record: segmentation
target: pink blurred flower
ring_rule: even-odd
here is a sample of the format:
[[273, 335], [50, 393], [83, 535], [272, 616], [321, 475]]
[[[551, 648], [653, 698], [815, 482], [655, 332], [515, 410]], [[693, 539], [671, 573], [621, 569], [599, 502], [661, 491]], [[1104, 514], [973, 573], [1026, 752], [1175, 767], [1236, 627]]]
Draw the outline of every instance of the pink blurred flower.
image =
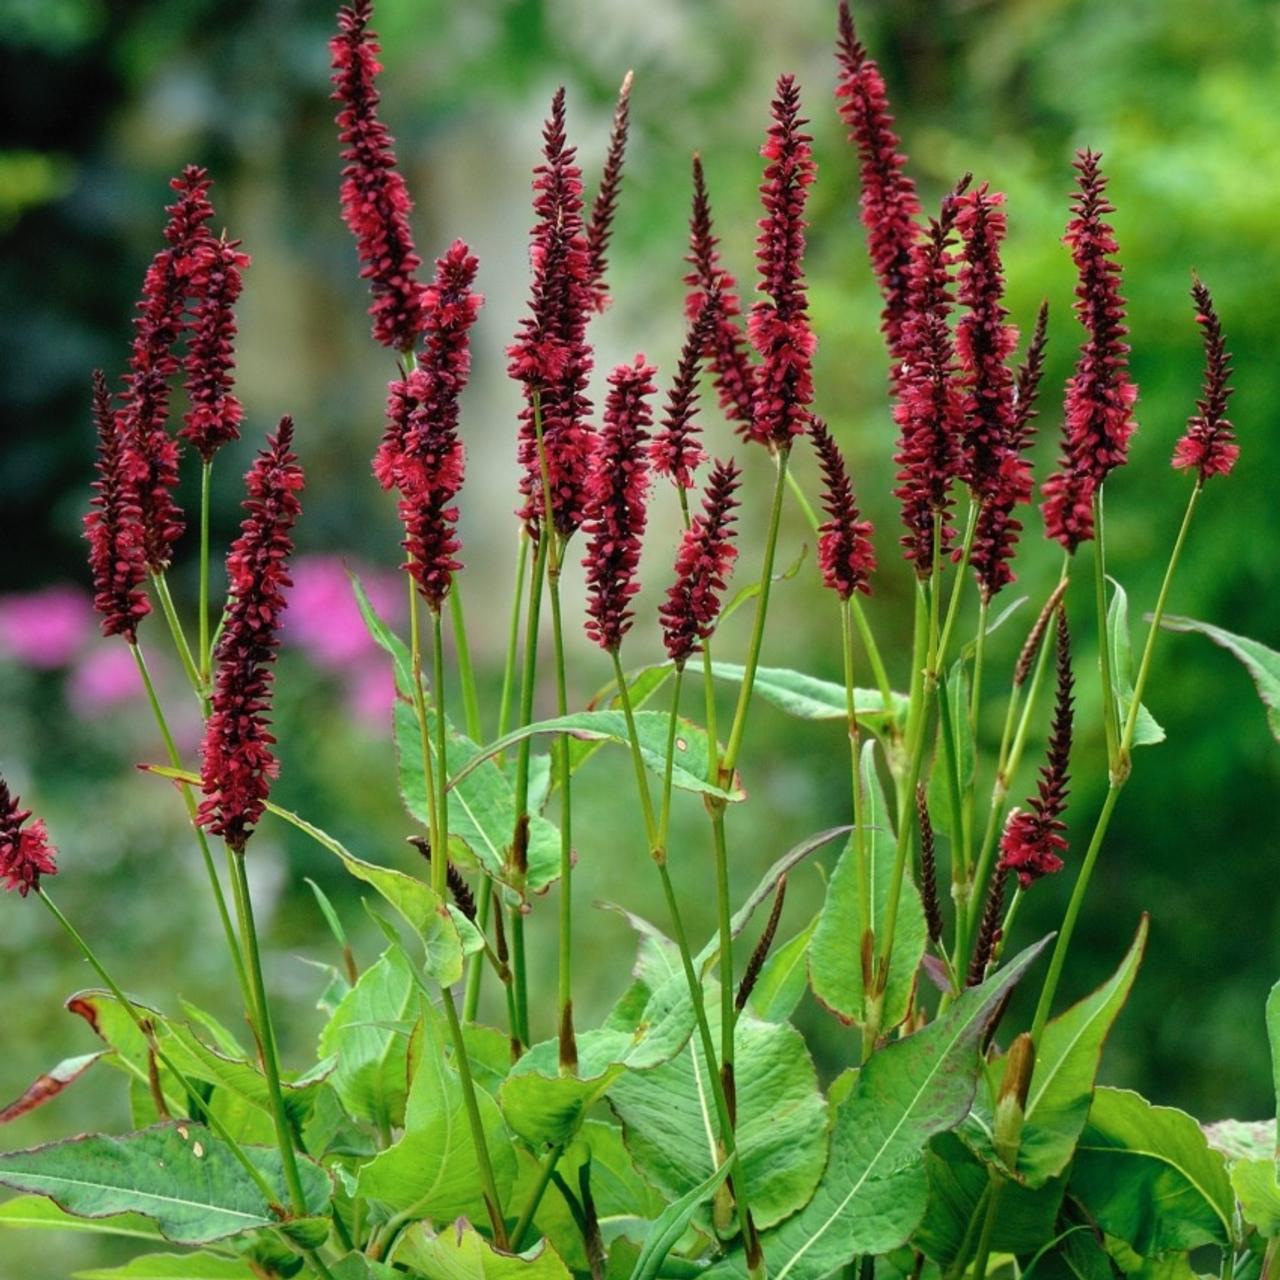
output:
[[361, 664], [348, 674], [346, 682], [346, 703], [351, 716], [364, 727], [382, 732], [386, 731], [393, 711], [396, 694], [393, 675], [389, 663], [374, 661]]
[[93, 610], [88, 596], [78, 588], [67, 585], [58, 585], [30, 593], [0, 596], [0, 654], [24, 665], [39, 669], [52, 669], [68, 665], [93, 630]]
[[[375, 647], [360, 614], [346, 561], [335, 555], [311, 555], [298, 558], [292, 569], [293, 586], [283, 631], [285, 642], [302, 650], [310, 660], [323, 669], [338, 672], [348, 671], [351, 663], [372, 652]], [[403, 593], [398, 576], [389, 572], [361, 571], [358, 575], [377, 613], [393, 625], [403, 612]]]
[[101, 713], [108, 712], [123, 703], [143, 697], [144, 689], [133, 655], [125, 645], [103, 644], [94, 646], [76, 666], [70, 675], [67, 686], [67, 696], [72, 709], [83, 718], [90, 719]]

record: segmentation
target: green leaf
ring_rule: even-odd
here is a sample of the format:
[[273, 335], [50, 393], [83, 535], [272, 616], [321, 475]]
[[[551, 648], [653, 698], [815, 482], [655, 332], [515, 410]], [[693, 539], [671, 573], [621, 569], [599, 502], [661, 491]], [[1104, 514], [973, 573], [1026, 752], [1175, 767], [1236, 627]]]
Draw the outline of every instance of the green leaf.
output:
[[728, 1175], [732, 1163], [727, 1160], [705, 1180], [667, 1207], [653, 1222], [629, 1280], [654, 1280], [659, 1275], [668, 1255], [684, 1234], [695, 1213], [718, 1189]]
[[950, 675], [939, 682], [939, 699], [945, 698], [946, 722], [939, 716], [937, 756], [928, 782], [928, 801], [933, 827], [954, 842], [962, 828], [963, 816], [952, 814], [953, 803], [952, 778], [961, 797], [972, 786], [975, 766], [975, 743], [968, 708], [970, 686], [967, 669], [963, 661], [957, 661], [953, 666]]
[[[428, 1011], [422, 1020], [422, 1046], [406, 1102], [403, 1137], [360, 1170], [356, 1192], [390, 1215], [400, 1213], [441, 1220], [485, 1214], [477, 1150], [472, 1137], [462, 1087], [454, 1067], [447, 1061], [434, 1014]], [[488, 1093], [476, 1087], [477, 1099], [499, 1196], [505, 1201], [516, 1176], [516, 1158], [498, 1107]]]
[[[941, 1133], [931, 1141], [925, 1161], [928, 1184], [928, 1205], [923, 1219], [910, 1241], [946, 1270], [958, 1257], [990, 1183], [990, 1171], [954, 1133]], [[992, 1248], [997, 1253], [1030, 1254], [1052, 1235], [1063, 1197], [1066, 1180], [1056, 1179], [1034, 1191], [1010, 1181], [1003, 1186]]]
[[1037, 1253], [1023, 1274], [1023, 1280], [1031, 1276], [1035, 1280], [1114, 1280], [1114, 1271], [1108, 1259], [1107, 1253], [1097, 1239], [1093, 1229], [1081, 1223], [1069, 1228]]
[[1201, 1126], [1211, 1147], [1224, 1155], [1229, 1165], [1236, 1160], [1273, 1157], [1276, 1150], [1276, 1121], [1272, 1120], [1252, 1122], [1226, 1119]]
[[[224, 1144], [202, 1125], [169, 1123], [119, 1137], [91, 1135], [0, 1156], [0, 1183], [21, 1191], [46, 1195], [69, 1213], [94, 1219], [121, 1213], [140, 1214], [155, 1221], [164, 1237], [176, 1243], [201, 1244], [253, 1229], [281, 1225], [256, 1183]], [[324, 1214], [332, 1191], [327, 1173], [310, 1160], [298, 1160], [308, 1214]], [[287, 1203], [279, 1151], [263, 1148], [246, 1148], [246, 1154], [277, 1192], [278, 1203]]]
[[[607, 741], [628, 746], [630, 739], [625, 713], [619, 710], [603, 709], [578, 712], [537, 722], [513, 731], [487, 745], [468, 761], [449, 781], [450, 792], [487, 761], [527, 738], [543, 734], [566, 734], [573, 738]], [[706, 782], [709, 766], [708, 744], [705, 729], [681, 717], [678, 723], [671, 783], [677, 788], [735, 802], [746, 798], [737, 782], [730, 792]], [[664, 711], [637, 711], [634, 717], [642, 760], [648, 769], [661, 779], [665, 775], [669, 714]]]
[[554, 1249], [544, 1242], [522, 1255], [500, 1253], [468, 1223], [460, 1223], [437, 1234], [426, 1223], [418, 1222], [406, 1230], [397, 1242], [390, 1259], [438, 1280], [572, 1280], [571, 1274]]
[[[831, 1137], [831, 1153], [826, 1170], [809, 1205], [761, 1237], [768, 1273], [772, 1280], [821, 1280], [856, 1254], [880, 1254], [903, 1244], [920, 1223], [929, 1192], [923, 1150], [931, 1138], [958, 1125], [971, 1106], [980, 1067], [978, 1047], [996, 1009], [1045, 946], [1047, 939], [1021, 953], [977, 987], [966, 990], [940, 1019], [872, 1054], [859, 1073], [851, 1095], [838, 1110]], [[745, 1259], [740, 1249], [710, 1270], [710, 1277], [747, 1275]]]
[[[650, 701], [672, 675], [674, 669], [670, 661], [643, 667], [633, 672], [625, 673], [628, 693], [633, 710], [637, 710]], [[588, 740], [572, 738], [569, 744], [570, 774], [575, 774], [587, 760], [605, 745], [604, 740]], [[598, 691], [587, 704], [585, 710], [596, 710], [602, 708], [621, 710], [622, 702], [615, 679]]]
[[[758, 579], [739, 587], [722, 609], [718, 625], [722, 624], [747, 602], [760, 594], [761, 585]], [[806, 559], [809, 548], [807, 543], [802, 543], [799, 551], [793, 559], [786, 567], [772, 575], [771, 582], [777, 583], [792, 579], [798, 574]]]
[[[1129, 628], [1127, 595], [1120, 583], [1111, 577], [1113, 595], [1108, 611], [1108, 631], [1112, 663], [1112, 684], [1117, 703], [1118, 716], [1121, 725], [1125, 724], [1133, 699], [1133, 663]], [[1165, 732], [1143, 704], [1138, 709], [1133, 742], [1135, 746], [1153, 745], [1165, 741]]]
[[24, 1195], [11, 1198], [0, 1205], [0, 1228], [48, 1230], [64, 1230], [155, 1241], [163, 1239], [151, 1220], [140, 1215], [124, 1213], [100, 1220], [86, 1219], [71, 1215], [50, 1200], [38, 1195]]
[[1275, 1160], [1271, 1158], [1238, 1160], [1230, 1168], [1230, 1181], [1245, 1220], [1265, 1238], [1270, 1239], [1280, 1236], [1280, 1191]]
[[1087, 1125], [1078, 1146], [1070, 1181], [1070, 1191], [1105, 1231], [1128, 1242], [1140, 1255], [1149, 1256], [1211, 1244], [1226, 1246], [1231, 1242], [1234, 1199], [1222, 1154], [1211, 1150], [1200, 1128], [1186, 1112], [1153, 1105], [1134, 1092], [1100, 1087], [1095, 1093]]
[[[817, 998], [845, 1021], [861, 1023], [864, 1015], [864, 994], [860, 944], [868, 923], [862, 919], [855, 838], [851, 837], [840, 857], [829, 885], [809, 953], [810, 982]], [[908, 875], [903, 879], [881, 1027], [887, 1032], [901, 1023], [908, 1013], [916, 987], [918, 970], [927, 942], [927, 930], [919, 894]], [[861, 764], [864, 820], [874, 928], [877, 939], [881, 938], [889, 900], [896, 843], [888, 809], [875, 766], [875, 743], [869, 741], [864, 745]]]
[[[784, 668], [758, 667], [752, 693], [791, 716], [806, 720], [846, 719], [847, 711], [845, 686]], [[909, 702], [906, 696], [895, 692], [891, 706], [887, 712], [879, 690], [855, 689], [855, 709], [860, 726], [879, 732], [891, 725], [904, 722]], [[716, 662], [711, 665], [715, 678], [741, 685], [746, 669], [736, 664]]]
[[[1047, 1025], [1037, 1057], [1028, 1094], [1015, 1176], [1032, 1188], [1040, 1187], [1066, 1170], [1087, 1119], [1103, 1045], [1131, 990], [1145, 949], [1149, 922], [1144, 914], [1130, 948], [1114, 975], [1102, 986]], [[992, 1137], [993, 1113], [989, 1096], [983, 1096], [965, 1130], [981, 1156], [990, 1163], [996, 1162]], [[1006, 1060], [1000, 1059], [992, 1069], [992, 1093], [997, 1092]]]
[[404, 1280], [405, 1273], [389, 1265], [367, 1258], [362, 1253], [352, 1251], [330, 1268], [335, 1280]]
[[1254, 680], [1259, 696], [1267, 709], [1267, 720], [1273, 736], [1280, 742], [1280, 653], [1254, 640], [1231, 633], [1210, 624], [1184, 617], [1167, 615], [1162, 620], [1162, 627], [1175, 632], [1199, 632], [1230, 652], [1242, 662]]
[[748, 1008], [757, 1016], [767, 1021], [784, 1022], [788, 1020], [802, 998], [807, 985], [807, 952], [819, 919], [816, 915], [806, 927], [785, 943], [775, 949], [766, 962], [748, 1000]]
[[364, 972], [342, 1001], [321, 1034], [318, 1050], [322, 1056], [337, 1055], [338, 1062], [330, 1082], [351, 1114], [382, 1128], [401, 1124], [408, 1087], [407, 1059], [410, 1030], [416, 1015], [419, 985], [407, 958], [399, 947], [391, 947]]
[[339, 916], [331, 901], [318, 884], [311, 877], [304, 877], [305, 882], [311, 890], [318, 906], [339, 948], [345, 951], [349, 944]]
[[[762, 1021], [744, 1011], [736, 1025], [734, 1073], [738, 1105], [737, 1141], [753, 1218], [762, 1230], [801, 1208], [810, 1198], [827, 1160], [826, 1103], [818, 1089], [816, 1073], [802, 1036], [788, 1024]], [[717, 1147], [718, 1124], [712, 1090], [714, 1064], [708, 1065], [696, 1036], [678, 1057], [652, 1071], [625, 1073], [609, 1088], [609, 1101], [621, 1121], [628, 1150], [645, 1178], [669, 1197], [679, 1197], [703, 1181], [716, 1169], [720, 1156]], [[718, 1041], [720, 1025], [718, 1001], [709, 1001], [708, 1014], [713, 1040]]]
[[255, 1273], [245, 1261], [202, 1252], [185, 1254], [157, 1253], [137, 1257], [122, 1266], [84, 1270], [75, 1273], [77, 1280], [254, 1280]]
[[[1273, 1089], [1277, 1106], [1277, 1117], [1280, 1117], [1280, 982], [1270, 990], [1265, 1006], [1265, 1020], [1272, 1063]], [[1280, 1155], [1280, 1144], [1276, 1151]]]
[[104, 1051], [67, 1058], [36, 1078], [18, 1098], [0, 1109], [0, 1124], [4, 1124], [23, 1116], [54, 1099], [104, 1056]]

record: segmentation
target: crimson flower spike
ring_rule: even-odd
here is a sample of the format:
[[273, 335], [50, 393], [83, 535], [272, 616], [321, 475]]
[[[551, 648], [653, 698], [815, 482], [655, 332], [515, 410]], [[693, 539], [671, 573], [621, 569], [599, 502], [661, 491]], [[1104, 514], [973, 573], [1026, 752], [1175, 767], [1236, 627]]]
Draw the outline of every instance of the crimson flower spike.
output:
[[1078, 272], [1074, 308], [1086, 333], [1074, 371], [1066, 386], [1062, 453], [1058, 471], [1045, 482], [1042, 490], [1046, 532], [1071, 552], [1094, 535], [1092, 504], [1094, 495], [1111, 470], [1126, 462], [1128, 443], [1135, 429], [1133, 410], [1138, 388], [1129, 375], [1125, 301], [1120, 291], [1122, 268], [1114, 259], [1118, 247], [1114, 232], [1105, 217], [1116, 209], [1105, 197], [1107, 181], [1099, 168], [1100, 154], [1084, 149], [1076, 159], [1078, 190], [1065, 236]]
[[1017, 344], [1018, 334], [1003, 303], [1004, 273], [999, 249], [1007, 230], [1003, 193], [991, 193], [985, 184], [959, 198], [956, 224], [963, 246], [956, 296], [965, 310], [956, 328], [956, 346], [964, 392], [964, 472], [979, 511], [970, 557], [984, 600], [989, 600], [1014, 578], [1011, 565], [1021, 524], [1013, 515], [1016, 507], [1031, 500], [1032, 483], [1029, 464], [1021, 454], [1031, 437], [1019, 429], [1015, 378], [1007, 363]]
[[159, 572], [170, 562], [172, 548], [184, 530], [183, 515], [172, 494], [178, 482], [179, 445], [168, 433], [169, 380], [179, 365], [174, 349], [185, 327], [186, 303], [198, 253], [210, 240], [205, 224], [214, 212], [207, 196], [210, 181], [204, 169], [190, 165], [170, 184], [179, 197], [166, 211], [170, 216], [164, 233], [168, 247], [158, 253], [147, 270], [134, 324], [135, 328], [121, 414], [123, 437], [123, 470], [136, 497], [149, 567]]
[[806, 430], [813, 393], [811, 361], [817, 342], [809, 324], [803, 268], [806, 193], [816, 175], [809, 135], [802, 131], [807, 121], [799, 115], [799, 89], [792, 75], [780, 76], [771, 109], [774, 117], [761, 152], [768, 162], [760, 190], [765, 216], [760, 220], [756, 254], [761, 290], [767, 297], [753, 304], [748, 321], [748, 336], [762, 358], [756, 375], [750, 438], [776, 449], [789, 447], [792, 440]]
[[902, 358], [901, 335], [909, 303], [911, 254], [921, 235], [917, 218], [921, 211], [913, 179], [905, 171], [907, 159], [899, 150], [883, 76], [858, 39], [847, 0], [840, 3], [837, 54], [839, 74], [836, 92], [840, 114], [859, 153], [861, 190], [860, 203], [861, 220], [867, 232], [869, 256], [884, 299], [881, 327], [896, 367]]
[[732, 459], [714, 464], [706, 483], [702, 509], [693, 519], [684, 534], [675, 561], [675, 579], [659, 612], [667, 654], [677, 668], [681, 668], [713, 633], [720, 614], [723, 593], [738, 551], [734, 543], [737, 501], [736, 496], [742, 473]]
[[362, 279], [368, 279], [372, 296], [373, 337], [384, 346], [406, 353], [414, 348], [421, 325], [424, 287], [415, 279], [422, 262], [416, 251], [409, 219], [413, 204], [404, 179], [398, 170], [393, 138], [378, 116], [380, 97], [376, 79], [381, 70], [377, 34], [369, 28], [373, 0], [356, 0], [338, 11], [338, 32], [330, 41], [333, 99], [342, 105], [336, 117], [344, 164], [340, 194], [343, 218], [356, 240]]
[[824, 480], [822, 504], [829, 518], [819, 528], [818, 559], [825, 585], [838, 594], [843, 601], [848, 601], [856, 590], [870, 595], [870, 577], [876, 566], [875, 552], [871, 541], [872, 523], [861, 518], [844, 460], [825, 422], [816, 416], [810, 420], [809, 432]]
[[124, 471], [123, 443], [120, 418], [114, 410], [105, 376], [100, 370], [94, 370], [92, 411], [98, 438], [97, 479], [93, 485], [92, 510], [84, 517], [85, 535], [90, 545], [89, 561], [94, 585], [94, 607], [101, 616], [103, 635], [123, 635], [129, 643], [135, 643], [139, 621], [150, 612], [150, 604], [142, 586], [146, 578], [147, 562], [139, 508]]
[[1015, 871], [1024, 890], [1041, 876], [1057, 872], [1063, 865], [1061, 854], [1066, 851], [1065, 826], [1061, 819], [1068, 793], [1073, 714], [1073, 677], [1071, 665], [1070, 642], [1065, 610], [1060, 604], [1058, 612], [1056, 657], [1057, 663], [1057, 687], [1054, 718], [1047, 750], [1047, 762], [1041, 769], [1037, 795], [1028, 800], [1026, 809], [1015, 808], [1009, 815], [1001, 840], [1000, 873]]
[[948, 525], [952, 483], [963, 471], [964, 405], [949, 322], [952, 305], [953, 232], [959, 201], [970, 181], [967, 174], [944, 200], [939, 216], [931, 220], [926, 238], [913, 249], [910, 277], [910, 306], [905, 319], [901, 339], [908, 356], [897, 379], [894, 417], [899, 427], [897, 462], [899, 486], [893, 493], [902, 501], [902, 519], [907, 532], [902, 541], [907, 559], [914, 563], [918, 577], [928, 577], [935, 554], [935, 519], [941, 518], [941, 544], [936, 550], [938, 556], [948, 552], [956, 531]]
[[696, 469], [707, 457], [700, 443], [700, 433], [694, 421], [698, 405], [698, 378], [704, 351], [710, 334], [718, 320], [715, 299], [710, 296], [688, 329], [672, 386], [668, 394], [661, 428], [652, 441], [649, 452], [651, 467], [656, 474], [668, 476], [679, 489], [692, 489]]
[[279, 765], [271, 749], [275, 741], [270, 729], [272, 670], [289, 581], [287, 561], [292, 551], [291, 530], [301, 509], [297, 494], [304, 486], [304, 475], [292, 450], [293, 421], [285, 416], [246, 476], [248, 515], [227, 557], [230, 599], [215, 656], [217, 671], [202, 748], [202, 800], [197, 821], [225, 839], [231, 849], [240, 854], [262, 813]]
[[636, 577], [645, 525], [649, 481], [645, 445], [653, 415], [646, 399], [654, 394], [654, 369], [638, 354], [631, 365], [619, 365], [611, 372], [602, 428], [590, 478], [586, 530], [590, 538], [583, 561], [588, 589], [586, 634], [606, 651], [616, 652], [632, 623], [631, 598], [640, 590]]
[[611, 237], [623, 172], [623, 164], [628, 136], [630, 96], [634, 74], [629, 70], [622, 83], [614, 113], [606, 160], [586, 231], [594, 305], [597, 311], [605, 310], [610, 300], [604, 281], [607, 265], [607, 251]]
[[1213, 475], [1228, 475], [1233, 468], [1239, 453], [1232, 424], [1226, 416], [1227, 402], [1234, 390], [1229, 384], [1231, 373], [1231, 359], [1210, 291], [1197, 277], [1193, 281], [1191, 293], [1196, 309], [1196, 321], [1201, 328], [1205, 350], [1205, 369], [1202, 398], [1196, 401], [1197, 412], [1188, 420], [1186, 431], [1175, 447], [1172, 464], [1176, 469], [1197, 471], [1201, 485]]
[[222, 446], [238, 438], [244, 410], [233, 392], [234, 344], [237, 331], [233, 309], [242, 289], [241, 271], [249, 265], [250, 257], [239, 250], [239, 242], [222, 239], [204, 242], [193, 255], [190, 289], [197, 299], [185, 361], [187, 394], [190, 406], [178, 435], [186, 439], [207, 464]]
[[721, 408], [740, 433], [749, 433], [753, 419], [755, 373], [740, 322], [741, 309], [735, 276], [721, 264], [701, 159], [696, 153], [693, 158], [693, 200], [690, 224], [690, 251], [685, 260], [693, 268], [682, 279], [688, 289], [685, 306], [687, 318], [692, 322], [709, 306], [714, 304], [715, 323], [710, 327], [703, 353], [709, 362]]
[[1048, 301], [1043, 299], [1038, 310], [1032, 336], [1015, 378], [1014, 419], [1017, 446], [1024, 449], [1031, 440], [1031, 424], [1038, 414], [1037, 401], [1044, 370], [1045, 351], [1047, 346]]
[[453, 503], [463, 484], [465, 454], [458, 436], [459, 398], [470, 373], [469, 334], [484, 298], [472, 290], [479, 262], [460, 239], [436, 262], [433, 282], [424, 295], [425, 349], [419, 364], [399, 386], [406, 411], [394, 461], [386, 463], [400, 491], [399, 513], [405, 529], [403, 545], [409, 557], [405, 565], [431, 609], [439, 612], [461, 563], [455, 558], [461, 546], [455, 529], [459, 511]]
[[44, 821], [39, 818], [27, 825], [32, 811], [21, 809], [18, 797], [11, 794], [6, 781], [0, 776], [0, 877], [6, 890], [25, 897], [32, 888], [39, 890], [40, 876], [57, 874], [56, 860], [57, 852], [50, 842]]
[[536, 536], [545, 516], [541, 457], [537, 438], [540, 427], [548, 474], [554, 529], [567, 539], [584, 521], [594, 433], [588, 421], [591, 405], [585, 394], [593, 356], [585, 337], [588, 318], [594, 307], [589, 250], [583, 226], [583, 186], [574, 148], [565, 143], [565, 94], [562, 86], [553, 97], [551, 114], [544, 127], [544, 161], [534, 169], [534, 208], [536, 221], [531, 233], [532, 284], [529, 312], [521, 322], [515, 342], [508, 348], [510, 376], [524, 385], [526, 403], [521, 415], [518, 459], [523, 471], [519, 489], [524, 500], [519, 514], [531, 536]]

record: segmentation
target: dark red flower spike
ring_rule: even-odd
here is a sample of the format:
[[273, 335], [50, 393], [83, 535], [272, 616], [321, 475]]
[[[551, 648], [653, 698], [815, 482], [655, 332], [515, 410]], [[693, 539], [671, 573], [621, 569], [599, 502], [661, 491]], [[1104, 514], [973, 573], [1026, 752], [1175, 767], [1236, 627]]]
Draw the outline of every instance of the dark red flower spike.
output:
[[698, 378], [704, 351], [713, 328], [719, 322], [714, 297], [709, 299], [688, 329], [671, 389], [668, 394], [662, 423], [650, 446], [650, 462], [654, 473], [669, 477], [675, 486], [687, 490], [693, 486], [695, 471], [707, 456], [700, 442], [700, 432], [695, 421], [698, 404]]
[[1236, 462], [1239, 452], [1232, 423], [1226, 416], [1227, 403], [1234, 390], [1230, 385], [1231, 357], [1227, 350], [1221, 324], [1208, 288], [1196, 277], [1191, 291], [1196, 310], [1196, 320], [1201, 329], [1205, 351], [1205, 368], [1202, 396], [1196, 403], [1197, 411], [1188, 421], [1186, 430], [1175, 447], [1172, 464], [1177, 469], [1196, 470], [1202, 484], [1211, 476], [1229, 474]]
[[823, 477], [822, 505], [829, 518], [819, 528], [818, 560], [825, 584], [847, 602], [856, 590], [870, 595], [870, 577], [876, 566], [875, 551], [870, 539], [873, 527], [870, 521], [861, 518], [844, 460], [824, 421], [817, 417], [812, 417], [809, 430]]
[[623, 164], [628, 137], [630, 97], [634, 74], [628, 70], [621, 86], [613, 118], [609, 144], [600, 184], [592, 208], [586, 231], [594, 305], [599, 312], [605, 310], [610, 300], [605, 281], [608, 248], [611, 237], [623, 172]]
[[6, 890], [24, 897], [33, 889], [39, 890], [40, 876], [57, 874], [56, 850], [50, 843], [44, 821], [40, 818], [28, 823], [32, 811], [20, 809], [18, 797], [11, 794], [5, 780], [0, 777], [0, 877]]

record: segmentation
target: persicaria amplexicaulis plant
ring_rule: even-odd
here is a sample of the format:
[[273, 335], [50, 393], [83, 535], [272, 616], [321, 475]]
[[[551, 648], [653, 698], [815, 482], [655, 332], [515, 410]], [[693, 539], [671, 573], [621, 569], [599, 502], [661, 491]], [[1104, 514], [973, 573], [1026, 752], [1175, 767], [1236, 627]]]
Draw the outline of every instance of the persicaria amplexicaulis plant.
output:
[[[85, 381], [98, 454], [85, 530], [101, 629], [128, 647], [149, 694], [165, 759], [143, 761], [184, 803], [247, 1030], [151, 989], [135, 999], [48, 892], [56, 870], [75, 876], [78, 837], [68, 825], [59, 862], [44, 824], [0, 781], [0, 884], [45, 906], [102, 983], [70, 1000], [129, 1079], [135, 1129], [0, 1155], [0, 1182], [27, 1196], [0, 1223], [126, 1231], [192, 1252], [115, 1273], [355, 1280], [591, 1277], [823, 1280], [830, 1276], [1145, 1275], [1205, 1273], [1268, 1278], [1280, 1244], [1273, 1154], [1213, 1144], [1189, 1118], [1095, 1083], [1103, 1043], [1137, 974], [1147, 922], [1105, 986], [1065, 1010], [1058, 997], [1089, 885], [1106, 840], [1137, 749], [1164, 737], [1145, 704], [1162, 623], [1207, 631], [1274, 681], [1280, 654], [1166, 611], [1205, 481], [1236, 467], [1227, 336], [1206, 285], [1191, 285], [1206, 372], [1172, 461], [1192, 487], [1141, 650], [1131, 655], [1126, 593], [1108, 573], [1103, 490], [1126, 462], [1136, 420], [1120, 253], [1100, 155], [1080, 151], [1061, 264], [1083, 338], [1060, 405], [1044, 389], [1049, 310], [1016, 316], [1002, 258], [1019, 212], [987, 175], [954, 175], [944, 192], [916, 180], [893, 122], [886, 81], [839, 5], [835, 93], [860, 178], [840, 202], [859, 211], [878, 300], [863, 319], [883, 331], [895, 439], [856, 431], [820, 383], [805, 268], [806, 214], [818, 171], [799, 79], [782, 74], [762, 115], [755, 297], [739, 292], [746, 227], [716, 228], [702, 160], [693, 156], [690, 227], [673, 235], [667, 268], [685, 289], [677, 357], [665, 368], [641, 356], [599, 371], [589, 325], [611, 302], [612, 229], [627, 217], [627, 140], [655, 108], [626, 73], [598, 175], [579, 164], [570, 96], [555, 91], [534, 162], [527, 304], [505, 357], [521, 403], [508, 435], [518, 468], [507, 513], [519, 548], [500, 700], [482, 703], [463, 596], [478, 590], [491, 626], [493, 585], [470, 582], [459, 531], [467, 443], [495, 425], [470, 423], [464, 399], [486, 267], [462, 238], [425, 268], [410, 227], [411, 198], [383, 121], [373, 4], [358, 0], [340, 10], [331, 49], [341, 170], [339, 199], [388, 369], [384, 427], [367, 451], [399, 519], [409, 634], [396, 635], [355, 584], [363, 615], [395, 678], [399, 785], [416, 854], [347, 847], [274, 801], [273, 681], [310, 430], [287, 416], [268, 434], [235, 390], [236, 312], [250, 258], [215, 219], [205, 169], [185, 168], [143, 288], [118, 394], [102, 372]], [[337, 947], [323, 982], [318, 1062], [303, 1069], [281, 1061], [248, 875], [261, 827], [289, 823], [377, 897], [386, 949], [359, 957], [333, 904], [319, 896]], [[739, 811], [760, 779], [747, 721], [759, 701], [848, 738], [847, 781], [744, 900], [732, 884], [761, 837]], [[652, 863], [666, 914], [635, 924], [639, 956], [584, 958], [616, 978], [619, 999], [600, 1026], [584, 1026], [577, 864], [603, 856], [620, 891]], [[225, 592], [214, 594], [210, 472], [241, 434], [255, 443], [240, 531], [227, 550]], [[143, 651], [155, 641], [173, 644], [203, 721], [198, 760], [181, 752]], [[840, 636], [840, 671], [797, 672], [774, 643], [778, 609], [811, 609], [819, 633]], [[793, 1014], [807, 986], [836, 1020], [848, 1067], [824, 1092]], [[1058, 467], [1040, 486], [1056, 579], [1041, 581], [1024, 512], [1035, 491], [1035, 423], [1061, 426]], [[613, 767], [635, 800], [613, 797], [608, 831], [573, 822], [580, 773]], [[1100, 811], [1068, 802], [1077, 743], [1100, 730], [1109, 769]], [[793, 885], [834, 844], [817, 917], [797, 921]], [[775, 571], [794, 507], [807, 523], [817, 566]], [[0, 1120], [50, 1100], [87, 1069], [82, 1059], [42, 1077]], [[186, 453], [202, 479], [197, 547], [174, 498]], [[1050, 938], [1031, 938], [1018, 907], [1029, 890], [1063, 912]], [[871, 493], [859, 465], [874, 449], [895, 459], [894, 494]], [[530, 938], [555, 938], [554, 994], [530, 972]], [[914, 608], [910, 635], [891, 635], [880, 600], [906, 590]], [[715, 906], [712, 937], [672, 880], [672, 865]], [[167, 570], [190, 549], [197, 598], [174, 599]], [[900, 557], [872, 541], [895, 498], [903, 527]], [[989, 609], [1020, 572], [1028, 595], [992, 620]], [[719, 625], [740, 608], [750, 620], [744, 643]], [[1039, 991], [1027, 1026], [1016, 985]], [[187, 408], [175, 425], [169, 403], [180, 378]], [[685, 805], [710, 851], [691, 847]]]

